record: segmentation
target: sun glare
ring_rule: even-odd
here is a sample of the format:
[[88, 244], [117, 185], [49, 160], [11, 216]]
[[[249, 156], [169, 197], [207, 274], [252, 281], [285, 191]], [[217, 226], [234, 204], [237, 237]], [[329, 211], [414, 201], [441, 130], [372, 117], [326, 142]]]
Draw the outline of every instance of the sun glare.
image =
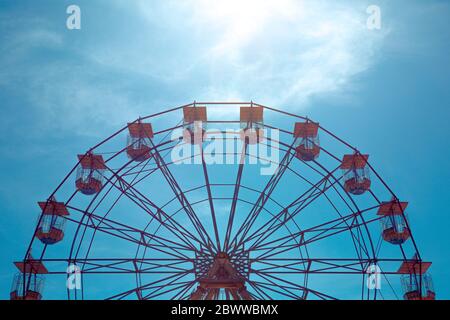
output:
[[302, 1], [284, 0], [269, 0], [265, 1], [257, 0], [230, 0], [226, 1], [220, 0], [201, 0], [195, 2], [197, 5], [195, 9], [197, 18], [223, 28], [225, 33], [222, 45], [229, 47], [231, 41], [237, 45], [248, 40], [262, 29], [269, 22], [273, 19], [281, 18], [286, 20], [298, 16]]

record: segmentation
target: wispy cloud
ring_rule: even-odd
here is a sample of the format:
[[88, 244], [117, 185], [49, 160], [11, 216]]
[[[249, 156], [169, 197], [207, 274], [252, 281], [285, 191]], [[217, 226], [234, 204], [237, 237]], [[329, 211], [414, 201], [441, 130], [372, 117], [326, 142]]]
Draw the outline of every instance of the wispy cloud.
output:
[[[228, 22], [223, 36], [218, 37], [218, 42], [207, 54], [208, 62], [212, 69], [217, 70], [216, 74], [225, 74], [213, 81], [212, 86], [220, 88], [227, 87], [231, 90], [239, 90], [243, 96], [256, 96], [267, 103], [305, 105], [311, 96], [326, 93], [348, 90], [353, 76], [368, 69], [372, 65], [376, 51], [382, 43], [385, 32], [375, 35], [365, 28], [366, 17], [362, 7], [325, 4], [321, 1], [268, 1], [255, 13], [251, 10], [256, 6], [256, 2]], [[207, 6], [200, 9], [199, 16], [208, 17], [211, 8]], [[230, 11], [228, 16], [233, 17], [240, 8], [237, 3], [234, 11]], [[205, 28], [217, 18], [213, 14], [212, 19], [201, 25]]]
[[197, 100], [254, 100], [283, 107], [287, 105], [303, 107], [316, 95], [352, 91], [352, 77], [371, 68], [387, 33], [387, 29], [371, 32], [365, 28], [366, 15], [364, 6], [352, 4], [332, 4], [322, 1], [272, 0], [222, 1], [190, 0], [183, 2], [169, 0], [162, 2], [134, 1], [113, 1], [107, 19], [113, 19], [101, 25], [104, 34], [98, 33], [91, 23], [83, 23], [83, 30], [77, 36], [61, 27], [55, 28], [54, 21], [24, 20], [19, 26], [14, 23], [14, 15], [5, 16], [2, 22], [3, 35], [0, 53], [0, 88], [12, 91], [23, 98], [37, 117], [32, 125], [49, 130], [69, 130], [82, 134], [95, 135], [111, 126], [117, 126], [140, 115], [152, 113], [155, 109], [182, 102]]
[[[95, 61], [91, 61], [78, 49], [71, 50], [71, 43], [65, 39], [64, 33], [58, 33], [36, 22], [28, 21], [27, 29], [9, 33], [2, 41], [5, 45], [0, 53], [0, 90], [4, 93], [8, 92], [10, 97], [21, 97], [15, 101], [4, 100], [4, 108], [12, 111], [9, 117], [2, 117], [2, 128], [10, 130], [23, 130], [22, 124], [27, 121], [26, 115], [32, 118], [32, 122], [27, 124], [27, 131], [37, 135], [49, 132], [68, 131], [83, 135], [97, 135], [107, 127], [121, 125], [127, 120], [133, 119], [137, 114], [138, 104], [131, 99], [129, 91], [120, 87], [123, 82], [113, 79], [118, 73], [105, 69]], [[20, 100], [20, 109], [15, 105]], [[22, 117], [20, 122], [16, 117]]]
[[[179, 50], [167, 53], [167, 60], [178, 59], [176, 68], [164, 70], [164, 62], [158, 69], [170, 79], [170, 75], [177, 81], [192, 81], [196, 83], [195, 92], [199, 97], [210, 100], [256, 99], [268, 103], [296, 105], [300, 107], [306, 105], [311, 97], [315, 95], [350, 91], [354, 76], [369, 69], [377, 59], [377, 54], [388, 32], [388, 27], [378, 31], [371, 31], [366, 28], [366, 6], [346, 3], [335, 4], [323, 1], [302, 1], [286, 0], [280, 1], [232, 0], [228, 1], [193, 0], [184, 2], [184, 6], [175, 6], [173, 1], [166, 2], [166, 10], [155, 11], [163, 15], [158, 21], [163, 24], [166, 20], [184, 28], [184, 34], [190, 34], [190, 47], [183, 46]], [[150, 24], [154, 23], [155, 15], [154, 5], [143, 0], [138, 3], [139, 12]], [[177, 42], [178, 38], [168, 32], [166, 41]]]

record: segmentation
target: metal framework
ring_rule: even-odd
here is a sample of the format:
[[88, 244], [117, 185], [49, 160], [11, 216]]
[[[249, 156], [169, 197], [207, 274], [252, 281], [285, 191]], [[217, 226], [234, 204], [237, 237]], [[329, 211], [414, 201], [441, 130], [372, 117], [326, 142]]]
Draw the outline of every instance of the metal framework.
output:
[[[426, 273], [431, 263], [423, 262], [404, 211], [406, 207], [396, 196], [365, 156], [344, 140], [307, 118], [252, 102], [196, 102], [140, 118], [125, 126], [86, 152], [48, 198], [39, 204], [42, 211], [35, 231], [23, 259], [15, 264], [19, 270], [11, 291], [11, 299], [38, 299], [46, 297], [42, 281], [32, 280], [44, 277], [62, 290], [49, 293], [49, 298], [88, 299], [229, 299], [233, 300], [270, 299], [360, 299], [435, 298]], [[235, 158], [234, 165], [210, 164], [205, 157], [209, 141], [220, 139], [236, 147], [231, 152], [216, 150], [215, 154]], [[241, 107], [241, 118], [210, 117], [218, 107], [232, 111]], [[277, 169], [268, 178], [254, 173], [263, 163], [273, 163]], [[263, 147], [280, 155], [277, 161], [269, 160], [254, 148]], [[181, 146], [193, 152], [176, 160], [170, 157], [176, 148]], [[81, 287], [73, 289], [65, 285], [73, 275], [81, 278]], [[253, 141], [243, 134], [256, 127], [257, 139]], [[400, 278], [403, 274], [408, 291], [400, 294]], [[198, 126], [201, 137], [195, 141]], [[76, 273], [67, 272], [70, 265]], [[324, 145], [319, 145], [319, 134]], [[269, 135], [276, 131], [280, 136]], [[259, 165], [248, 164], [252, 160]], [[180, 164], [189, 161], [195, 164]]]

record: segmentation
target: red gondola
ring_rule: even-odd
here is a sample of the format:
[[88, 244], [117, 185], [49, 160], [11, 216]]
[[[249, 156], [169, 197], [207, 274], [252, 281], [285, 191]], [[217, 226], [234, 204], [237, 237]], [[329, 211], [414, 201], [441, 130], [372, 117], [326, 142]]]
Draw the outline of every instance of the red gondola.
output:
[[63, 239], [64, 235], [65, 218], [63, 217], [70, 215], [64, 203], [56, 202], [55, 198], [51, 198], [48, 202], [39, 202], [38, 204], [42, 210], [42, 217], [40, 221], [37, 229], [35, 235], [43, 244], [51, 245], [61, 241]]
[[426, 273], [432, 263], [430, 262], [420, 262], [417, 260], [417, 256], [415, 256], [412, 261], [407, 261], [403, 262], [398, 272], [399, 274], [404, 274], [401, 279], [404, 295], [404, 300], [435, 300], [436, 295], [434, 289], [432, 279], [430, 275]]
[[129, 134], [127, 140], [127, 147], [126, 151], [129, 158], [134, 161], [138, 162], [142, 162], [151, 158], [151, 152], [150, 154], [151, 146], [151, 140], [154, 136], [152, 126], [150, 123], [142, 123], [140, 121], [133, 123], [129, 123], [128, 126]]
[[364, 193], [370, 189], [371, 183], [369, 172], [367, 165], [368, 155], [362, 155], [357, 153], [350, 155], [344, 155], [340, 168], [342, 169], [344, 176], [344, 187], [346, 191], [352, 194], [356, 195], [360, 195]]
[[245, 141], [249, 144], [257, 144], [263, 141], [264, 137], [263, 124], [263, 107], [256, 107], [252, 105], [251, 107], [240, 107], [240, 122], [242, 131], [241, 132], [241, 140]]
[[406, 217], [404, 213], [409, 202], [401, 202], [396, 199], [394, 199], [388, 202], [383, 202], [380, 206], [377, 213], [380, 216], [384, 216], [381, 220], [382, 228], [382, 236], [384, 240], [392, 244], [398, 245], [403, 243], [408, 240], [411, 234], [406, 222]]
[[419, 286], [420, 281], [419, 277], [415, 275], [407, 275], [403, 276], [401, 280], [404, 293], [404, 300], [435, 300], [436, 296], [431, 276], [428, 274], [424, 274], [422, 277], [422, 290], [419, 289], [420, 285]]
[[78, 168], [76, 180], [76, 186], [78, 190], [82, 193], [86, 195], [93, 195], [97, 193], [102, 189], [103, 185], [103, 174], [106, 168], [106, 166], [102, 156], [101, 155], [97, 155], [90, 153], [83, 155], [78, 155], [79, 160], [80, 164]]
[[10, 300], [41, 300], [44, 282], [44, 278], [43, 274], [49, 273], [48, 272], [44, 265], [40, 262], [35, 260], [29, 254], [27, 261], [23, 262], [15, 262], [16, 267], [20, 270], [20, 273], [16, 274], [14, 278], [10, 294]]
[[318, 134], [319, 124], [308, 121], [303, 123], [299, 122], [295, 123], [294, 136], [297, 140], [295, 144], [296, 150], [296, 155], [300, 160], [307, 161], [312, 161], [316, 159], [319, 155], [320, 151], [320, 146]]
[[184, 119], [184, 125], [183, 137], [185, 142], [191, 144], [202, 144], [204, 140], [206, 132], [207, 124], [207, 116], [206, 107], [195, 106], [193, 107], [183, 107]]

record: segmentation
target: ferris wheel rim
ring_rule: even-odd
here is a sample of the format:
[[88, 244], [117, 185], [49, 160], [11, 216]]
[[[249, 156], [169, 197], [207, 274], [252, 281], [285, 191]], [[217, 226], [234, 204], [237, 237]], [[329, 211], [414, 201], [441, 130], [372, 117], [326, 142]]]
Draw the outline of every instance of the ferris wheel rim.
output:
[[[144, 120], [156, 117], [167, 112], [170, 112], [182, 109], [183, 107], [192, 106], [193, 104], [189, 104], [174, 108], [151, 115], [137, 119], [136, 121]], [[100, 143], [91, 148], [88, 152], [93, 152], [107, 141], [118, 135], [127, 129], [124, 127]], [[275, 111], [304, 120], [309, 120], [308, 118], [292, 114], [270, 107], [268, 107], [251, 102], [252, 104]], [[229, 102], [225, 103], [215, 102], [194, 102], [194, 104], [205, 105], [216, 105], [230, 104], [237, 105], [250, 104], [248, 103]], [[393, 192], [368, 161], [368, 165], [372, 171], [392, 195], [393, 197], [397, 198]], [[343, 140], [339, 138], [327, 130], [320, 126], [320, 129], [327, 133], [356, 152], [360, 152], [358, 150]], [[376, 258], [375, 249], [372, 240], [371, 235], [364, 220], [362, 224], [366, 229], [366, 233], [370, 240], [374, 261]], [[54, 196], [67, 179], [76, 169], [79, 163], [72, 169], [66, 177], [54, 191], [51, 196]], [[348, 197], [354, 204], [356, 208], [358, 208], [357, 203], [353, 201], [353, 197], [343, 188], [342, 184], [338, 182], [339, 185]], [[416, 253], [420, 260], [420, 253], [417, 247], [412, 232], [411, 234], [411, 239]], [[90, 207], [94, 202], [94, 201], [100, 194], [95, 195], [85, 211], [87, 213]], [[74, 258], [72, 255], [74, 246], [72, 245], [69, 260], [76, 259], [77, 253]], [[131, 160], [123, 166], [119, 171], [119, 172], [127, 167], [134, 160]], [[105, 183], [104, 188], [109, 183], [115, 175], [114, 175]], [[29, 249], [30, 250], [34, 239], [32, 239]], [[81, 220], [78, 228], [80, 228], [83, 220]], [[364, 219], [361, 214], [359, 218]], [[76, 235], [74, 237], [73, 244], [75, 241]], [[405, 217], [404, 212], [401, 216]], [[42, 261], [43, 256], [39, 257]], [[335, 179], [336, 179], [332, 174], [330, 175]], [[404, 259], [407, 259], [404, 254]], [[78, 235], [78, 229], [76, 233]], [[84, 215], [82, 219], [84, 219]], [[405, 219], [407, 224], [407, 220]]]

